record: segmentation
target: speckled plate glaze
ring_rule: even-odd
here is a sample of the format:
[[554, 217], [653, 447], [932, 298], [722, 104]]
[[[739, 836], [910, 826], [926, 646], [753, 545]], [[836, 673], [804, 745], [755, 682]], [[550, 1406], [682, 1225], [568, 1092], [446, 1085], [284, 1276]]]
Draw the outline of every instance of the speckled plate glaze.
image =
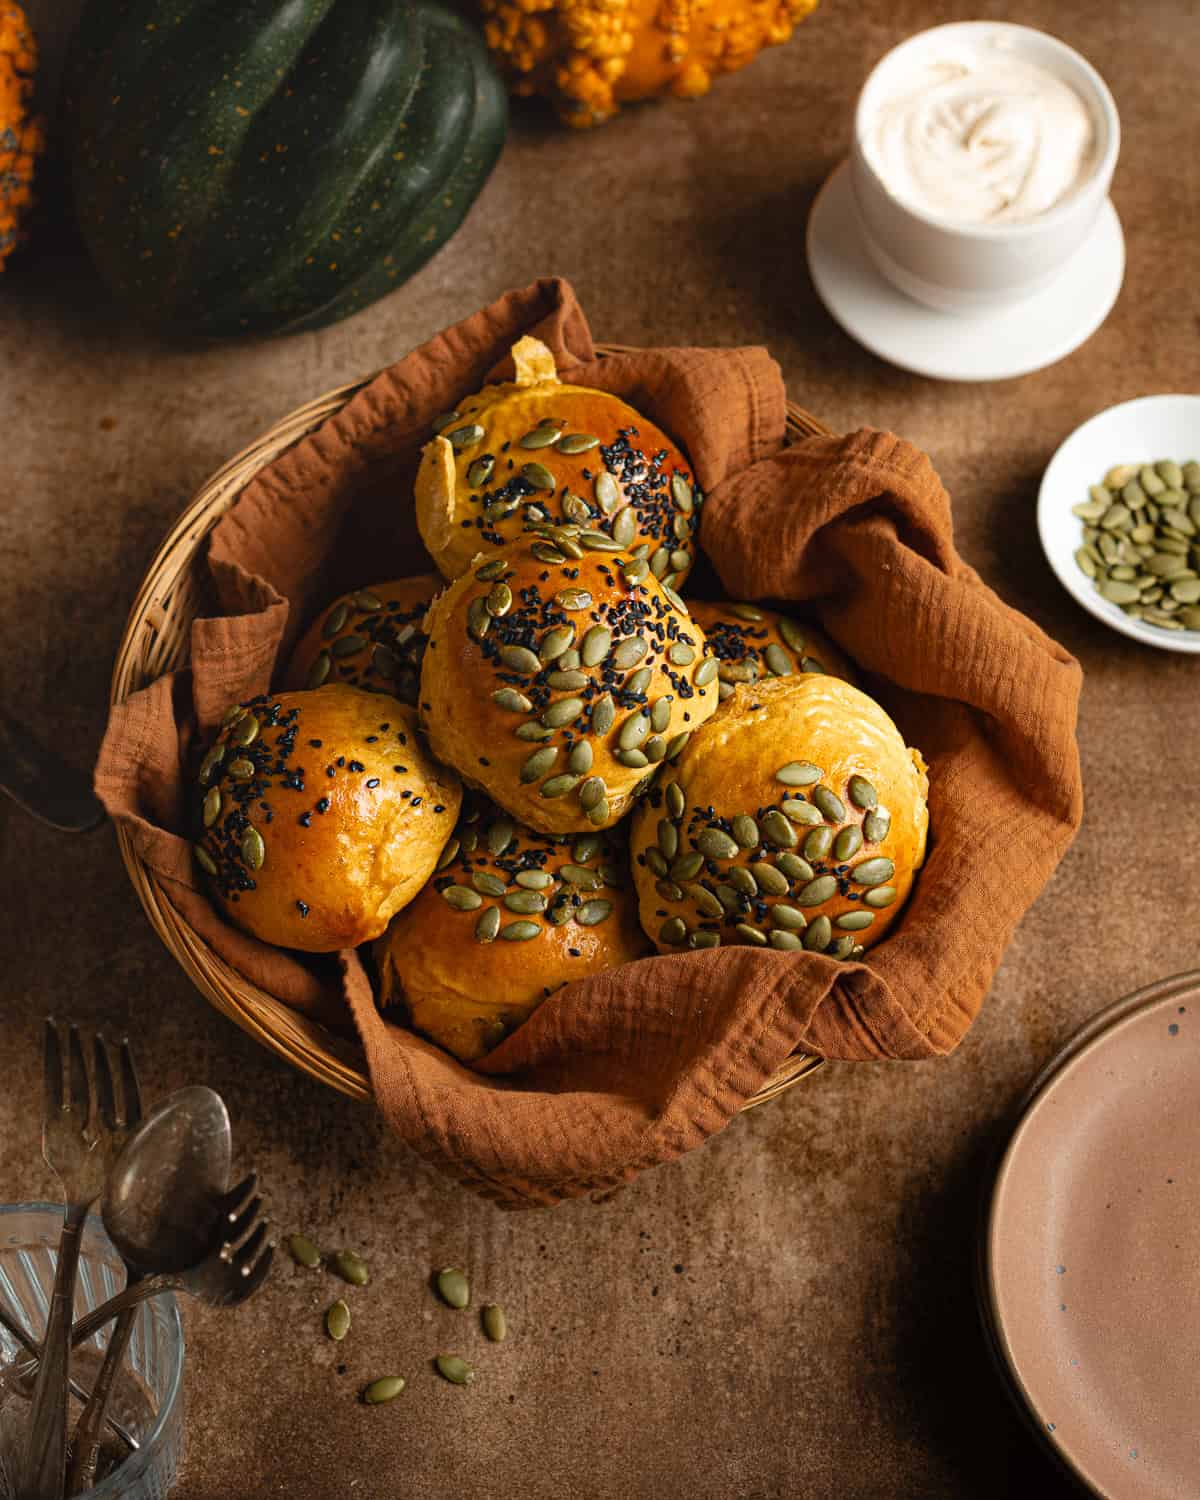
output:
[[996, 1177], [982, 1243], [981, 1284], [985, 1317], [999, 1357], [1036, 1427], [1071, 1473], [1095, 1494], [1115, 1500], [1180, 1500], [1200, 1494], [1200, 1430], [1194, 1418], [1200, 1356], [1200, 973], [1156, 983], [1092, 1019], [1037, 1079]]

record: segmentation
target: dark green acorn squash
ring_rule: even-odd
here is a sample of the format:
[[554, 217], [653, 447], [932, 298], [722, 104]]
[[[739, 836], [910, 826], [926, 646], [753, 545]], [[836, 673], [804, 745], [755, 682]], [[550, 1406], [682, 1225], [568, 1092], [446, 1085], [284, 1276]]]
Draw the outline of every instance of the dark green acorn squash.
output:
[[131, 312], [154, 325], [193, 337], [259, 335], [315, 328], [352, 314], [402, 283], [454, 233], [496, 162], [506, 134], [506, 97], [480, 39], [465, 21], [429, 0], [89, 0], [73, 45], [67, 74], [66, 103], [74, 201], [83, 236], [105, 282]]

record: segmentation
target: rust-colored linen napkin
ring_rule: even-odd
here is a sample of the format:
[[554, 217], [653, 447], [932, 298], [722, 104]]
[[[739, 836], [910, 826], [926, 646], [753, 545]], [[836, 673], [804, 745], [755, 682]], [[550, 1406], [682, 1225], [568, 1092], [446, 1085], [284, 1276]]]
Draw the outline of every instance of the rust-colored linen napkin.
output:
[[[844, 1059], [921, 1059], [949, 1053], [977, 1013], [1007, 940], [1072, 840], [1083, 806], [1074, 732], [1081, 673], [1069, 655], [985, 588], [954, 551], [949, 502], [926, 456], [892, 435], [868, 431], [784, 447], [785, 398], [778, 369], [762, 349], [648, 349], [599, 359], [570, 286], [550, 279], [510, 295], [441, 334], [371, 381], [343, 409], [257, 475], [211, 533], [208, 560], [220, 612], [193, 625], [190, 667], [115, 705], [96, 774], [97, 791], [186, 922], [228, 963], [266, 993], [334, 1025], [353, 1015], [380, 1108], [392, 1127], [422, 1156], [506, 1207], [530, 1206], [609, 1189], [695, 1146], [722, 1127], [796, 1049]], [[524, 332], [548, 342], [566, 379], [616, 391], [683, 443], [707, 497], [699, 540], [729, 596], [811, 605], [930, 763], [930, 855], [898, 927], [860, 963], [739, 947], [648, 959], [560, 990], [474, 1070], [378, 1014], [365, 968], [354, 951], [318, 960], [270, 948], [228, 927], [202, 895], [190, 859], [183, 791], [189, 751], [231, 701], [267, 689], [311, 612], [340, 589], [430, 569], [413, 522], [411, 479], [432, 418], [485, 381], [511, 372], [507, 349]]]

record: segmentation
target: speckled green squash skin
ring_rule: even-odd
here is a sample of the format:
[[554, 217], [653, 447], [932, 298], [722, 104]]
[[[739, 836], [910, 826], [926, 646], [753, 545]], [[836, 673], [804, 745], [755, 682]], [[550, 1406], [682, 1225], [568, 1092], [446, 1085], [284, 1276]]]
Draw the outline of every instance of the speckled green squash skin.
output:
[[139, 319], [184, 336], [210, 339], [313, 329], [351, 315], [405, 281], [455, 232], [499, 157], [507, 126], [506, 95], [477, 34], [453, 13], [421, 0], [91, 0], [80, 23], [67, 69], [66, 114], [76, 212], [81, 230], [102, 276], [118, 299]]

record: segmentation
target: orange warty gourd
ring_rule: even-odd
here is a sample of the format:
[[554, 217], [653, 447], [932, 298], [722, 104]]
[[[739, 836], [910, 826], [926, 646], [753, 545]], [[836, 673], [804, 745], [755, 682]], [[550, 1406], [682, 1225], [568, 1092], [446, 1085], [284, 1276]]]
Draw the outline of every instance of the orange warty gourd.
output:
[[0, 5], [0, 270], [22, 238], [22, 223], [32, 203], [32, 181], [36, 159], [45, 149], [45, 136], [42, 121], [28, 116], [37, 64], [36, 43], [24, 13], [17, 3], [4, 3]]
[[817, 0], [481, 0], [488, 46], [517, 95], [546, 94], [565, 124], [583, 128], [609, 120], [621, 103], [664, 95], [693, 99], [707, 93], [716, 75], [745, 67], [763, 47], [788, 41], [796, 25], [816, 8]]

